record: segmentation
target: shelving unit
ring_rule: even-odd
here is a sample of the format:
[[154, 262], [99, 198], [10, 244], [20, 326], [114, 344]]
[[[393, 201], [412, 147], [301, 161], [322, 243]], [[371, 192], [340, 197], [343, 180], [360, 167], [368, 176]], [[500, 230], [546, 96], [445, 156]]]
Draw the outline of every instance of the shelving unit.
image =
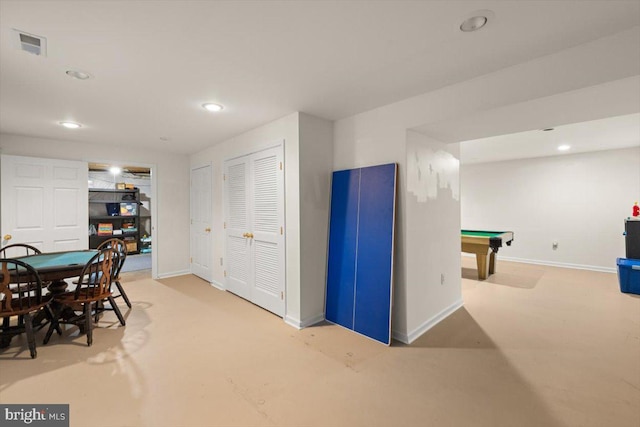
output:
[[120, 189], [116, 190], [106, 189], [89, 189], [89, 248], [94, 249], [105, 240], [115, 237], [124, 240], [129, 254], [138, 254], [141, 248], [140, 229], [140, 197], [138, 189]]
[[141, 243], [141, 247], [140, 252], [143, 253], [151, 253], [152, 249], [152, 241], [151, 237], [141, 237], [140, 241]]

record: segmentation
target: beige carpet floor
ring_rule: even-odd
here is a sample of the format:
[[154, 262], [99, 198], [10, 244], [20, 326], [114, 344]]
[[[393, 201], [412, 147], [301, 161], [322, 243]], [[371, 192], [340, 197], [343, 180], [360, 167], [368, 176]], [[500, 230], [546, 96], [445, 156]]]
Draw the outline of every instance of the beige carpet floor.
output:
[[219, 291], [192, 275], [154, 281], [147, 272], [127, 273], [124, 282], [134, 308], [125, 311], [127, 327], [120, 327], [113, 313], [108, 313], [99, 321], [92, 348], [72, 327], [43, 347], [39, 333], [38, 359], [31, 360], [23, 337], [15, 338], [9, 348], [0, 351], [0, 403], [69, 403], [71, 426], [148, 426], [152, 427], [239, 426], [601, 426], [640, 427], [640, 296], [619, 293], [616, 274], [537, 266], [499, 261], [497, 273], [484, 282], [475, 281], [474, 259], [462, 257], [464, 306], [409, 346], [395, 342], [389, 348], [327, 323], [297, 331], [275, 316], [227, 292]]

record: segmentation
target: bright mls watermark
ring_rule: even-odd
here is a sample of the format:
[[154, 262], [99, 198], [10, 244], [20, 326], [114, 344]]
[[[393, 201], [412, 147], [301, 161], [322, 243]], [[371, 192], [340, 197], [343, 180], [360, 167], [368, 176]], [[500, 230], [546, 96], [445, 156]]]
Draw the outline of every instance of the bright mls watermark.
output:
[[0, 404], [0, 425], [9, 427], [20, 426], [49, 427], [69, 427], [69, 404]]

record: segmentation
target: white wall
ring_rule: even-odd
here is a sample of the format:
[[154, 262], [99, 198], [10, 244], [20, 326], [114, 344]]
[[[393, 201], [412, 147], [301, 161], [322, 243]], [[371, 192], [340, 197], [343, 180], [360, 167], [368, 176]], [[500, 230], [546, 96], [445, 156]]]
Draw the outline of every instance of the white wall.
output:
[[[288, 198], [290, 191], [293, 195], [298, 194], [297, 176], [298, 172], [298, 113], [294, 113], [275, 121], [235, 137], [199, 152], [191, 156], [191, 168], [211, 163], [213, 168], [213, 225], [212, 229], [213, 247], [213, 278], [215, 284], [224, 289], [224, 265], [220, 265], [219, 259], [225, 257], [224, 224], [224, 184], [223, 177], [225, 161], [270, 147], [284, 143], [285, 182], [285, 190]], [[297, 197], [286, 201], [285, 213], [286, 223], [286, 238], [287, 248], [291, 248], [294, 252], [298, 252], [299, 242], [299, 219], [296, 207], [298, 202]], [[287, 254], [287, 280], [298, 281], [299, 273], [297, 268], [291, 270], [288, 264], [295, 265], [299, 264]]]
[[333, 168], [333, 123], [310, 115], [300, 113], [300, 197], [300, 245], [301, 257], [300, 261], [301, 281], [300, 315], [298, 319], [289, 318], [289, 322], [299, 327], [304, 327], [324, 319], [324, 310], [326, 286], [327, 250], [331, 179]]
[[[444, 144], [416, 132], [407, 131], [406, 191], [405, 214], [406, 233], [404, 241], [406, 269], [405, 273], [406, 301], [400, 301], [406, 308], [406, 334], [396, 331], [395, 338], [404, 342], [411, 342], [462, 305], [461, 283], [460, 246], [459, 236], [460, 224], [459, 144]], [[455, 239], [437, 238], [455, 234]], [[433, 314], [425, 319], [424, 313]]]
[[[624, 219], [631, 215], [632, 204], [640, 198], [640, 147], [560, 156], [466, 165], [461, 166], [462, 208], [462, 227], [466, 229], [507, 230], [515, 232], [513, 246], [500, 248], [499, 258], [553, 265], [609, 271], [615, 271], [617, 257], [624, 257]], [[558, 250], [551, 249], [553, 241], [558, 241]]]
[[[411, 338], [425, 330], [422, 326], [432, 324], [454, 305], [447, 303], [446, 286], [432, 295], [439, 301], [437, 306], [430, 305], [428, 301], [419, 301], [410, 308], [402, 302], [418, 284], [410, 282], [403, 276], [405, 269], [410, 276], [413, 268], [406, 264], [405, 243], [401, 240], [412, 232], [404, 221], [406, 189], [406, 156], [407, 130], [420, 126], [428, 131], [429, 124], [449, 122], [454, 127], [457, 119], [482, 112], [488, 112], [565, 92], [578, 90], [640, 75], [638, 44], [639, 27], [560, 52], [473, 79], [337, 121], [334, 127], [334, 169], [345, 169], [389, 162], [399, 162], [399, 217], [397, 222], [396, 281], [396, 297], [406, 284], [405, 292], [395, 299], [393, 322], [394, 336]], [[451, 241], [459, 241], [459, 231], [441, 230], [430, 236], [432, 243], [445, 245]], [[524, 116], [519, 123], [527, 131], [529, 124]], [[629, 114], [637, 111], [622, 112], [617, 109], [617, 114]], [[587, 101], [597, 103], [600, 99], [594, 98]], [[410, 244], [406, 250], [415, 250]], [[578, 114], [571, 119], [580, 119]]]
[[212, 162], [214, 176], [212, 249], [213, 255], [213, 280], [215, 285], [224, 289], [224, 265], [220, 266], [219, 259], [225, 257], [225, 244], [223, 228], [224, 216], [224, 189], [222, 177], [225, 160], [254, 152], [284, 141], [285, 173], [285, 229], [286, 251], [286, 310], [285, 321], [296, 327], [303, 327], [323, 319], [328, 211], [333, 139], [331, 122], [301, 113], [294, 113], [285, 117], [230, 139], [191, 156], [191, 166]]
[[185, 155], [110, 145], [85, 144], [81, 143], [37, 138], [7, 134], [0, 134], [0, 149], [3, 154], [59, 159], [78, 160], [92, 162], [153, 166], [153, 179], [157, 181], [157, 202], [158, 217], [154, 219], [155, 226], [153, 247], [157, 257], [157, 277], [164, 277], [187, 273], [189, 269], [189, 157]]

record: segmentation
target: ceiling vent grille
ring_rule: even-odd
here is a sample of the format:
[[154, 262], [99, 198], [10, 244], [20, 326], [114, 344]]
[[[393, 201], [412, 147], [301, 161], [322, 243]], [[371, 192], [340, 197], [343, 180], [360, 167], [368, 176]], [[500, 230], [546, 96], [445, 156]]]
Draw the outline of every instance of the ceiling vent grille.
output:
[[46, 56], [46, 38], [41, 36], [34, 35], [20, 30], [14, 29], [15, 39], [17, 48], [26, 52], [40, 56]]

